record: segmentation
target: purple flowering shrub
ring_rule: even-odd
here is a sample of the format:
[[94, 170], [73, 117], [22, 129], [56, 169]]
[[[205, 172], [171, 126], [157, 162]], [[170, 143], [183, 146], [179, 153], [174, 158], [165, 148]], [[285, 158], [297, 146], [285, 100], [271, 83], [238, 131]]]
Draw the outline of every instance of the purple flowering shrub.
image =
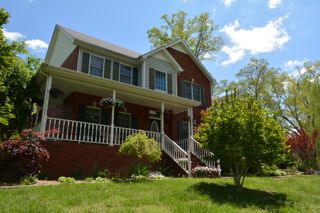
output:
[[201, 167], [199, 166], [192, 169], [192, 176], [194, 177], [203, 178], [207, 177], [208, 178], [218, 177], [220, 176], [219, 173], [218, 169], [208, 167], [204, 166]]

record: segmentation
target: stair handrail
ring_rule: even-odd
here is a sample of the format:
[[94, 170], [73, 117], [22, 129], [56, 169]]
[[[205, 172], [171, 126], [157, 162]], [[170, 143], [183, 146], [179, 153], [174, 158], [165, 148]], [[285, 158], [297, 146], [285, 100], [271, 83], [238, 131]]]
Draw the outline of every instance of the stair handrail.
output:
[[220, 169], [221, 168], [217, 168], [218, 164], [219, 163], [215, 164], [217, 163], [213, 160], [208, 158], [213, 158], [214, 156], [214, 154], [210, 151], [206, 149], [204, 149], [202, 145], [191, 136], [190, 135], [191, 149], [191, 153], [192, 153], [199, 159], [209, 167], [212, 168]]
[[165, 134], [163, 132], [163, 138], [161, 148], [178, 164], [188, 175], [188, 153], [185, 151], [176, 143]]

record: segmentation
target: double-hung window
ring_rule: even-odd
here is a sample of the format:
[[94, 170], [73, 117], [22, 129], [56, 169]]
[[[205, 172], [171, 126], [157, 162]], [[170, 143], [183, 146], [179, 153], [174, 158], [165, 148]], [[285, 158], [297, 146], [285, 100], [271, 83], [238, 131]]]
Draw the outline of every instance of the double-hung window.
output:
[[199, 84], [197, 84], [187, 81], [183, 81], [183, 85], [182, 83], [183, 89], [182, 87], [183, 93], [182, 92], [183, 96], [184, 97], [192, 100], [201, 101], [201, 88]]
[[201, 90], [200, 85], [196, 84], [193, 83], [192, 86], [192, 91], [193, 89], [192, 94], [193, 98], [192, 99], [197, 101], [201, 101]]
[[121, 64], [120, 67], [120, 82], [131, 84], [132, 82], [132, 68], [129, 66], [128, 66]]
[[88, 74], [102, 77], [103, 75], [104, 58], [100, 57], [84, 52], [83, 51], [82, 58], [82, 63], [81, 72], [87, 73]]
[[192, 86], [191, 82], [185, 81], [184, 82], [184, 97], [190, 99], [192, 99]]
[[121, 127], [130, 128], [131, 126], [131, 115], [130, 113], [118, 112], [117, 122], [117, 126]]
[[90, 67], [90, 74], [93, 75], [102, 77], [103, 75], [103, 63], [104, 59], [103, 58], [92, 55], [91, 54]]
[[166, 73], [158, 71], [155, 71], [155, 89], [163, 91], [167, 91], [166, 74]]

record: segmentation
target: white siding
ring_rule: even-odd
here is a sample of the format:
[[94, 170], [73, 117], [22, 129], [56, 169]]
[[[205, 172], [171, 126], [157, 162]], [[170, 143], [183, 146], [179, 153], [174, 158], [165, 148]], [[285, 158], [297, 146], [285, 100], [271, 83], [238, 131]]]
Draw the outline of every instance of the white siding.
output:
[[174, 68], [170, 63], [155, 57], [151, 57], [146, 60], [145, 85], [146, 88], [149, 88], [149, 70], [150, 68], [154, 68], [154, 69], [162, 72], [171, 73], [172, 75], [172, 94], [175, 95], [177, 94], [176, 88], [177, 80], [177, 72]]
[[64, 33], [60, 31], [59, 32], [57, 38], [56, 44], [55, 44], [49, 64], [56, 66], [61, 66], [63, 63], [76, 47], [77, 46], [73, 44], [73, 40]]

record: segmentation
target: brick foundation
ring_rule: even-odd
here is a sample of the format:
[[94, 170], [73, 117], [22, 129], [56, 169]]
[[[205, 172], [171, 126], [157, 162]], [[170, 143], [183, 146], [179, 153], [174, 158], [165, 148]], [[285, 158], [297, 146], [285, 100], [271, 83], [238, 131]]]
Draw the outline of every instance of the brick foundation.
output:
[[[71, 176], [80, 175], [84, 177], [92, 176], [95, 169], [100, 170], [109, 169], [111, 176], [129, 177], [131, 174], [131, 169], [140, 163], [143, 164], [147, 164], [146, 160], [126, 156], [119, 153], [119, 146], [111, 146], [94, 144], [71, 142], [64, 142], [51, 141], [42, 143], [49, 152], [50, 156], [49, 161], [44, 163], [43, 173], [47, 175], [49, 179], [56, 179], [61, 176]], [[160, 162], [152, 165], [152, 170], [157, 170], [161, 167], [166, 167], [171, 169], [171, 174], [176, 176], [185, 175], [184, 171], [168, 156], [164, 152]]]

